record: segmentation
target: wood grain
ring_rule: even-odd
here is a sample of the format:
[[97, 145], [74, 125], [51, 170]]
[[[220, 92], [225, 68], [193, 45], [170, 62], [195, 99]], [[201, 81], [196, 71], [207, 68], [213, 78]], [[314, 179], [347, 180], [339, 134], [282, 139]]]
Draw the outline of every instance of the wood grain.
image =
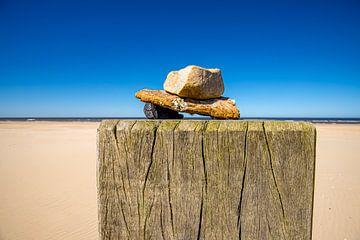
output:
[[97, 173], [100, 239], [311, 239], [316, 132], [314, 127], [307, 123], [227, 121], [179, 120], [154, 121], [150, 120], [110, 120], [102, 122], [98, 130], [98, 160]]

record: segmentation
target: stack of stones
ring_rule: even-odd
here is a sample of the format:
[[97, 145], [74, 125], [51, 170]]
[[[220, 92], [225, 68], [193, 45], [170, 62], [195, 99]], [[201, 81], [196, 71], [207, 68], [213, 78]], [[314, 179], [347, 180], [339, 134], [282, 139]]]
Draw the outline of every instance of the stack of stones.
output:
[[192, 65], [177, 71], [172, 71], [168, 74], [164, 84], [164, 90], [154, 90], [144, 89], [136, 93], [135, 96], [145, 103], [144, 112], [147, 118], [153, 119], [172, 118], [182, 118], [181, 112], [211, 116], [212, 118], [225, 119], [239, 119], [240, 113], [235, 104], [235, 101], [226, 97], [222, 97], [224, 90], [224, 85], [220, 69], [208, 69]]

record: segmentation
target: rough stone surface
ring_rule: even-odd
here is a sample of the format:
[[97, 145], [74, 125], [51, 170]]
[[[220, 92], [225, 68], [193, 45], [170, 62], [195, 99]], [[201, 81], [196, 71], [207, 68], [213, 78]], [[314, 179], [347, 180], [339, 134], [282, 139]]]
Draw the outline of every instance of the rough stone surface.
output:
[[240, 111], [236, 108], [234, 100], [227, 98], [220, 98], [205, 100], [198, 100], [187, 98], [182, 98], [178, 96], [168, 93], [162, 90], [151, 90], [145, 89], [137, 92], [135, 96], [144, 102], [152, 103], [159, 106], [171, 109], [178, 112], [186, 112], [192, 114], [197, 114], [211, 116], [215, 118], [224, 119], [238, 119], [240, 116]]
[[102, 122], [98, 130], [98, 154], [97, 177], [100, 240], [132, 239], [137, 240], [153, 239], [178, 240], [188, 239], [213, 240], [224, 239], [259, 240], [292, 239], [311, 240], [311, 234], [315, 165], [315, 154], [316, 130], [312, 124], [295, 122], [271, 122], [176, 120], [111, 120]]
[[203, 99], [220, 98], [224, 91], [224, 86], [222, 77], [220, 69], [207, 69], [192, 65], [178, 71], [173, 71], [168, 74], [166, 79], [164, 83], [164, 90], [171, 93], [175, 94], [181, 97], [185, 97], [195, 99]]

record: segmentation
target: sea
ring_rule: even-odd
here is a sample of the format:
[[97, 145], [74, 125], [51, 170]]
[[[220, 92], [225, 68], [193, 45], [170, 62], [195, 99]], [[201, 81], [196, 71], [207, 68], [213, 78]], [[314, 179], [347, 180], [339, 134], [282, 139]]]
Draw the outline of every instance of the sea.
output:
[[[147, 119], [140, 117], [79, 117], [50, 117], [52, 118], [46, 117], [30, 117], [12, 118], [8, 118], [0, 117], [0, 121], [50, 121], [73, 122], [99, 122], [106, 119]], [[275, 118], [269, 117], [264, 118], [254, 117], [244, 117], [239, 120], [265, 120], [272, 121], [270, 120], [285, 121], [296, 121], [294, 122], [300, 121], [316, 123], [322, 123], [343, 124], [360, 124], [360, 118], [303, 118], [281, 117], [282, 118], [274, 117]], [[183, 119], [204, 120], [212, 120], [208, 117], [186, 117]]]

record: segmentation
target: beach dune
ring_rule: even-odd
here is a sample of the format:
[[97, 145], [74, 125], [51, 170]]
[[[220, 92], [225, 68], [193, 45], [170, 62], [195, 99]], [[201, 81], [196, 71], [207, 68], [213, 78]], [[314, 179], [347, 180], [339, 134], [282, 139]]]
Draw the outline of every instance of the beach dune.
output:
[[[46, 122], [42, 121], [26, 122], [5, 122], [0, 122], [0, 240], [31, 239], [41, 240], [46, 239], [97, 239], [97, 207], [96, 184], [96, 132], [99, 122]], [[313, 225], [313, 239], [360, 239], [360, 132], [360, 125], [334, 124], [316, 124], [318, 134]]]

